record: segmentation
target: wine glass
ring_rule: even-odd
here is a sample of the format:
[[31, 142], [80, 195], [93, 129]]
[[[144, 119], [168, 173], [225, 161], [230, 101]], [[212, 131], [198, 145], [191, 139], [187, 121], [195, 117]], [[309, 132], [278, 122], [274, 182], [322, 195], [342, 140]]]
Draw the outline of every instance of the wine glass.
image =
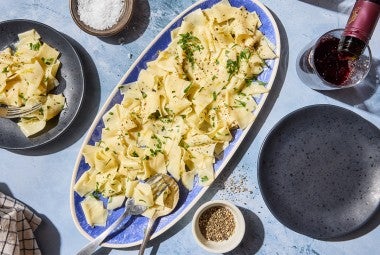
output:
[[356, 60], [348, 58], [338, 51], [338, 45], [344, 29], [335, 29], [327, 32], [318, 38], [309, 43], [300, 53], [297, 60], [298, 65], [297, 72], [301, 80], [307, 85], [313, 89], [318, 90], [334, 90], [347, 88], [355, 86], [361, 83], [367, 75], [370, 69], [372, 61], [371, 52], [369, 46], [366, 47], [362, 55]]

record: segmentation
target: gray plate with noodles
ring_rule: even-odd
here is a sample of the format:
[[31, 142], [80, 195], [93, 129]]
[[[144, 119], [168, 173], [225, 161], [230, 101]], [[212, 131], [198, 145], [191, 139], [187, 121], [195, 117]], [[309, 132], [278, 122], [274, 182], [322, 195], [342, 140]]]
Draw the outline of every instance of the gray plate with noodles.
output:
[[59, 60], [61, 61], [61, 65], [57, 73], [56, 77], [59, 83], [57, 87], [50, 93], [56, 94], [63, 93], [66, 101], [66, 106], [59, 115], [48, 121], [44, 129], [34, 135], [27, 137], [23, 134], [17, 123], [18, 119], [4, 119], [0, 118], [0, 147], [7, 149], [25, 149], [34, 148], [45, 144], [51, 142], [67, 130], [70, 125], [76, 117], [81, 106], [84, 92], [84, 78], [82, 65], [78, 54], [68, 40], [58, 31], [44, 24], [35, 21], [18, 19], [20, 20], [11, 20], [0, 22], [0, 51], [15, 44], [18, 40], [18, 34], [22, 33], [29, 30], [34, 29], [38, 32], [43, 42], [48, 44], [60, 52]]

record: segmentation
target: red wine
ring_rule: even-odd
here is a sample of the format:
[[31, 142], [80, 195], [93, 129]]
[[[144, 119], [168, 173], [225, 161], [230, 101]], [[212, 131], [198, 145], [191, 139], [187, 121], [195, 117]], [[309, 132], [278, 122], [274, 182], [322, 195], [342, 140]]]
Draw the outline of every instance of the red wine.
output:
[[340, 53], [338, 50], [338, 46], [340, 39], [335, 37], [330, 36], [321, 39], [314, 49], [314, 65], [316, 70], [321, 77], [326, 81], [332, 84], [339, 86], [344, 86], [345, 81], [348, 79], [352, 70], [352, 61], [346, 58], [344, 54]]
[[380, 16], [380, 0], [358, 0], [355, 4], [352, 11], [349, 19], [347, 23], [338, 47], [340, 52], [344, 52], [346, 57], [353, 59], [357, 59], [362, 54], [370, 39], [372, 35]]

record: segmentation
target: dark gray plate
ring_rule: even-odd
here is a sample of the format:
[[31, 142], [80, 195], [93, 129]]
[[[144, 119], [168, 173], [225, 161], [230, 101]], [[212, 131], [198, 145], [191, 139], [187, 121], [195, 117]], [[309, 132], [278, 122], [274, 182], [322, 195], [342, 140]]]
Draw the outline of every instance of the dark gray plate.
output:
[[60, 58], [61, 66], [57, 74], [57, 78], [60, 84], [53, 93], [63, 93], [66, 98], [67, 106], [59, 115], [48, 122], [46, 128], [37, 134], [28, 138], [22, 133], [15, 120], [4, 119], [0, 118], [0, 147], [8, 149], [26, 149], [36, 147], [52, 141], [65, 131], [70, 125], [76, 116], [80, 108], [84, 91], [84, 79], [82, 65], [79, 57], [76, 51], [64, 36], [53, 28], [41, 23], [29, 20], [12, 20], [0, 22], [0, 51], [18, 41], [18, 34], [34, 28], [40, 34], [42, 41], [47, 43], [61, 52]]
[[286, 116], [274, 127], [265, 140], [260, 153], [258, 164], [258, 179], [264, 200], [272, 213], [282, 224], [299, 233], [318, 239], [326, 239], [342, 237], [360, 228], [373, 216], [378, 212], [380, 201], [380, 133], [379, 128], [351, 111], [340, 107], [329, 105], [315, 105], [300, 109]]

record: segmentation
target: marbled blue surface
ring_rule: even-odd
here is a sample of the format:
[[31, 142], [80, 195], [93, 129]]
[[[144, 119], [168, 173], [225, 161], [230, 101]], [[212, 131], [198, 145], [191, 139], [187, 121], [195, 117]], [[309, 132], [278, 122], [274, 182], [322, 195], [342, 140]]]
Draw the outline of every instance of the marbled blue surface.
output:
[[[353, 111], [380, 127], [380, 30], [378, 25], [370, 43], [375, 63], [362, 87], [336, 92], [317, 92], [307, 87], [300, 78], [297, 71], [297, 59], [299, 54], [309, 41], [329, 30], [344, 27], [354, 0], [262, 0], [277, 19], [282, 39], [282, 59], [276, 81], [264, 108], [244, 143], [240, 146], [239, 151], [200, 201], [185, 217], [164, 234], [150, 242], [146, 254], [208, 254], [196, 244], [191, 232], [191, 221], [192, 215], [200, 204], [211, 199], [228, 199], [241, 208], [247, 223], [247, 230], [242, 244], [230, 254], [379, 254], [380, 229], [372, 225], [353, 236], [340, 241], [325, 241], [317, 240], [295, 233], [278, 222], [266, 207], [258, 188], [257, 177], [257, 159], [261, 144], [269, 131], [279, 119], [292, 111], [307, 105], [322, 103], [338, 105]], [[21, 200], [39, 213], [44, 219], [36, 234], [43, 254], [73, 254], [88, 242], [76, 228], [70, 214], [69, 195], [71, 177], [77, 154], [86, 133], [95, 115], [128, 69], [155, 36], [175, 17], [196, 1], [136, 0], [136, 12], [128, 31], [115, 38], [99, 38], [83, 33], [72, 21], [69, 10], [69, 1], [39, 0], [23, 1], [1, 0], [2, 8], [0, 21], [19, 18], [36, 20], [52, 27], [65, 34], [79, 51], [86, 69], [87, 85], [85, 103], [79, 117], [68, 132], [54, 143], [32, 151], [16, 151], [0, 150], [0, 190]], [[138, 246], [124, 250], [101, 249], [97, 254], [137, 254]]]

